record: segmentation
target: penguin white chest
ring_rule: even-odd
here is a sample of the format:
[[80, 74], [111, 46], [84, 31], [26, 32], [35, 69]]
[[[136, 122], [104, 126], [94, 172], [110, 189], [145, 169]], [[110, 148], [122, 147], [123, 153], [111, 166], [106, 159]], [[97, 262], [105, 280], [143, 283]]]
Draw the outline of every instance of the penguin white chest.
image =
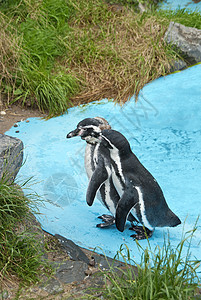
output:
[[93, 160], [95, 168], [96, 167], [98, 163], [99, 148], [100, 145], [98, 144], [97, 143], [94, 147]]
[[93, 160], [92, 153], [92, 147], [95, 147], [89, 144], [87, 144], [85, 150], [85, 168], [88, 178], [90, 179], [93, 173], [92, 158]]
[[105, 182], [105, 202], [106, 202], [110, 212], [114, 215], [115, 215], [116, 209], [114, 203], [111, 198], [110, 193], [110, 188], [111, 190], [109, 180], [110, 176], [112, 176], [111, 170], [109, 166], [106, 165], [106, 169], [108, 174], [108, 178]]

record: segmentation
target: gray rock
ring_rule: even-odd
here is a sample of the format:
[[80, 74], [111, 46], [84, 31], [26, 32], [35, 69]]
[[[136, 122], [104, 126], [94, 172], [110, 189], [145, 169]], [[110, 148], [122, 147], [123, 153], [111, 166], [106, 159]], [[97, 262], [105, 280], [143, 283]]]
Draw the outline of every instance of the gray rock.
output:
[[89, 267], [88, 266], [86, 263], [79, 261], [67, 261], [61, 264], [60, 264], [56, 271], [56, 275], [55, 275], [58, 280], [65, 284], [69, 283], [82, 281], [86, 276], [85, 274], [85, 270]]
[[50, 279], [42, 285], [39, 287], [48, 293], [51, 294], [63, 293], [61, 292], [63, 292], [63, 288], [61, 284], [57, 279], [53, 278]]
[[94, 253], [93, 258], [94, 256], [95, 262], [95, 266], [98, 267], [103, 270], [108, 269], [110, 269], [110, 267], [116, 268], [120, 268], [120, 267], [124, 266], [124, 262], [123, 264], [122, 262], [111, 258], [103, 255], [102, 254], [98, 255]]
[[58, 234], [55, 234], [55, 236], [58, 240], [63, 250], [65, 250], [71, 259], [77, 261], [82, 261], [86, 263], [87, 264], [89, 264], [89, 260], [85, 253], [81, 250], [79, 246], [76, 245], [73, 241], [66, 238]]
[[183, 70], [183, 69], [187, 68], [187, 63], [184, 61], [180, 59], [177, 60], [172, 62], [171, 68], [170, 69], [170, 73], [177, 71]]
[[178, 23], [172, 22], [170, 22], [169, 28], [165, 34], [164, 39], [169, 45], [170, 43], [180, 49], [181, 51], [186, 57], [190, 64], [201, 62], [201, 30], [195, 29], [197, 28], [187, 27]]
[[10, 181], [14, 180], [22, 164], [23, 158], [23, 145], [22, 141], [16, 138], [12, 137], [2, 134], [0, 134], [0, 180], [4, 175]]

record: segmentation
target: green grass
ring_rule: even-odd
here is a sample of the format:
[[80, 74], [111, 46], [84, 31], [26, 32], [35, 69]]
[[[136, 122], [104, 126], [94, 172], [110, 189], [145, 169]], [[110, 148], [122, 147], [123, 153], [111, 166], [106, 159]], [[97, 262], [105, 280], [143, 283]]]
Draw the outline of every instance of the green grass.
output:
[[[79, 90], [78, 81], [68, 68], [64, 69], [56, 60], [65, 53], [66, 49], [63, 42], [64, 33], [69, 30], [68, 21], [69, 17], [72, 13], [73, 8], [64, 0], [56, 1], [50, 0], [37, 3], [31, 0], [26, 0], [22, 1], [8, 1], [1, 7], [2, 11], [1, 19], [4, 20], [4, 32], [11, 34], [10, 40], [13, 36], [13, 31], [20, 41], [18, 45], [17, 60], [18, 62], [13, 71], [13, 64], [8, 66], [9, 56], [5, 63], [7, 71], [10, 75], [9, 81], [4, 75], [4, 92], [8, 93], [9, 89], [11, 90], [8, 101], [10, 103], [15, 102], [20, 100], [22, 104], [28, 103], [32, 106], [36, 106], [42, 111], [48, 111], [49, 116], [58, 115], [65, 111], [71, 105], [69, 97]], [[1, 53], [3, 57], [2, 61], [5, 60], [5, 53]], [[9, 41], [9, 46], [13, 43]], [[9, 28], [7, 25], [9, 22]]]
[[29, 201], [23, 194], [23, 193], [18, 186], [12, 183], [4, 183], [1, 179], [0, 186], [0, 196], [1, 202], [0, 211], [0, 223], [2, 227], [13, 226], [11, 225], [15, 224], [16, 219], [19, 220], [25, 216], [29, 211], [28, 205]]
[[192, 12], [191, 10], [185, 9], [179, 9], [177, 10], [160, 10], [155, 12], [155, 13], [159, 19], [164, 19], [164, 20], [168, 25], [170, 20], [175, 22], [180, 23], [186, 26], [193, 27], [199, 29], [201, 29], [201, 17], [200, 12], [196, 11]]
[[[26, 188], [28, 186], [28, 182], [20, 185], [21, 187], [13, 182], [9, 182], [5, 177], [0, 180], [0, 285], [4, 279], [19, 282], [26, 284], [36, 282], [40, 279], [41, 274], [46, 273], [49, 268], [46, 262], [42, 261], [42, 256], [43, 254], [41, 244], [37, 237], [37, 233], [33, 233], [27, 225], [31, 217], [31, 212], [37, 212], [40, 200], [37, 195], [30, 193], [26, 198], [24, 195], [20, 187]], [[31, 225], [33, 231], [33, 224], [32, 226]]]
[[156, 18], [149, 14], [138, 15], [131, 10], [127, 10], [123, 13], [118, 15], [111, 12], [103, 1], [96, 1], [96, 6], [93, 0], [89, 0], [76, 14], [76, 19], [72, 20], [72, 26], [75, 38], [70, 40], [68, 44], [69, 54], [65, 63], [77, 72], [81, 71], [87, 83], [87, 87], [78, 96], [84, 101], [101, 99], [105, 97], [112, 98], [121, 102], [127, 101], [129, 97], [134, 94], [138, 95], [140, 89], [148, 82], [158, 77], [167, 73], [170, 67], [169, 62], [175, 58], [177, 54], [168, 46], [164, 44], [163, 37], [166, 28], [158, 23]]
[[[107, 1], [99, 0], [68, 0], [45, 0], [41, 1], [27, 0], [9, 0], [0, 4], [0, 21], [2, 28], [0, 35], [0, 75], [1, 91], [5, 104], [11, 104], [15, 102], [36, 107], [42, 111], [46, 111], [50, 117], [64, 113], [69, 107], [81, 103], [86, 103], [93, 100], [99, 100], [106, 97], [123, 103], [134, 94], [137, 96], [141, 88], [147, 83], [169, 72], [172, 62], [180, 55], [162, 40], [170, 20], [180, 22], [185, 25], [200, 28], [201, 24], [200, 14], [196, 12], [192, 13], [186, 10], [170, 11], [159, 11], [151, 10], [142, 14], [136, 13], [132, 8], [136, 1], [124, 0], [116, 2], [126, 6], [118, 13], [112, 10], [110, 5]], [[144, 1], [149, 7], [159, 1]]]
[[35, 283], [39, 281], [42, 274], [46, 273], [45, 269], [49, 268], [48, 267], [47, 263], [42, 261], [42, 255], [38, 247], [41, 246], [37, 240], [37, 238], [32, 235], [27, 235], [26, 231], [20, 234], [16, 234], [13, 230], [5, 229], [4, 228], [3, 232], [1, 227], [0, 234], [0, 248], [1, 246], [0, 255], [0, 281], [5, 279], [10, 280], [13, 278], [17, 281], [24, 285], [26, 284]]
[[[181, 241], [175, 248], [171, 244], [171, 240], [170, 236], [164, 239], [163, 247], [156, 246], [153, 250], [148, 241], [148, 247], [142, 248], [139, 242], [136, 241], [138, 249], [142, 254], [140, 264], [133, 261], [130, 255], [130, 252], [126, 245], [121, 247], [116, 258], [121, 258], [125, 263], [126, 268], [117, 270], [112, 267], [109, 271], [103, 271], [101, 276], [104, 276], [105, 282], [105, 288], [97, 291], [100, 296], [101, 293], [102, 299], [109, 299], [150, 300], [166, 299], [169, 300], [177, 300], [192, 299], [192, 297], [198, 293], [198, 288], [200, 284], [196, 271], [201, 262], [200, 260], [195, 260], [191, 259], [191, 244], [194, 233], [196, 229], [196, 224], [194, 229], [182, 235]], [[96, 299], [96, 295], [92, 296], [88, 296], [92, 299]], [[184, 254], [184, 249], [187, 248], [187, 254]]]

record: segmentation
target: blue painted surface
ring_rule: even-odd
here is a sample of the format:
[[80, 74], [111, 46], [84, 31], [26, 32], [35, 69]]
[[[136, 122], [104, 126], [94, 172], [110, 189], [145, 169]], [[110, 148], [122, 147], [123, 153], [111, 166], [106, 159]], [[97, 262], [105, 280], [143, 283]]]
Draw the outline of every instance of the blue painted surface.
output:
[[165, 1], [159, 6], [165, 9], [174, 9], [174, 10], [179, 8], [183, 9], [184, 8], [194, 11], [195, 10], [201, 11], [201, 2], [197, 3], [196, 3], [192, 0], [169, 0]]
[[[47, 203], [45, 208], [41, 208], [40, 222], [45, 230], [53, 234], [58, 233], [72, 240], [81, 246], [89, 249], [97, 247], [101, 247], [106, 254], [113, 257], [122, 243], [127, 243], [135, 260], [140, 261], [140, 255], [134, 242], [130, 236], [132, 232], [128, 229], [129, 223], [123, 233], [117, 231], [115, 227], [104, 229], [95, 228], [100, 220], [96, 218], [107, 211], [96, 199], [92, 207], [87, 206], [85, 196], [88, 182], [84, 168], [84, 156], [85, 142], [78, 138], [66, 139], [66, 134], [77, 126], [78, 122], [87, 117], [101, 116], [107, 119], [114, 129], [118, 130], [126, 136], [130, 143], [133, 151], [144, 165], [158, 181], [164, 192], [167, 201], [171, 209], [181, 218], [182, 222], [187, 218], [185, 225], [185, 231], [192, 229], [201, 210], [201, 87], [200, 83], [201, 73], [201, 65], [197, 65], [184, 71], [160, 78], [145, 86], [137, 103], [133, 99], [122, 107], [106, 100], [92, 103], [84, 107], [75, 107], [69, 110], [68, 114], [45, 121], [37, 118], [31, 118], [29, 123], [21, 122], [18, 127], [19, 133], [15, 133], [16, 128], [11, 128], [6, 134], [20, 138], [24, 142], [26, 162], [21, 169], [18, 177], [20, 180], [34, 176], [38, 183], [33, 186], [34, 190], [58, 205]], [[180, 241], [183, 225], [173, 228], [157, 228], [150, 242], [152, 247], [163, 245], [163, 237], [169, 230], [171, 243], [176, 246]], [[192, 256], [201, 259], [201, 218], [198, 223], [198, 227], [192, 242]], [[139, 241], [143, 247], [147, 247], [147, 241]]]

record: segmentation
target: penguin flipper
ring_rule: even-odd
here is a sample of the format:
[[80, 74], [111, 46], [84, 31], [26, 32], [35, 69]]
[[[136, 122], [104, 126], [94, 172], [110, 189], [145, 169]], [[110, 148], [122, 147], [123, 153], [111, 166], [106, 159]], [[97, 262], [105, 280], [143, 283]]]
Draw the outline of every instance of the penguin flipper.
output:
[[137, 200], [138, 199], [137, 190], [136, 192], [134, 188], [131, 194], [129, 191], [130, 190], [125, 190], [125, 191], [122, 196], [118, 203], [116, 210], [115, 223], [118, 230], [122, 232], [124, 231], [124, 229], [126, 221], [131, 209], [138, 203]]
[[99, 165], [98, 165], [92, 175], [91, 179], [90, 179], [87, 191], [86, 198], [87, 203], [90, 207], [92, 205], [97, 192], [102, 184], [107, 180], [108, 176], [108, 174], [105, 167], [101, 164]]

